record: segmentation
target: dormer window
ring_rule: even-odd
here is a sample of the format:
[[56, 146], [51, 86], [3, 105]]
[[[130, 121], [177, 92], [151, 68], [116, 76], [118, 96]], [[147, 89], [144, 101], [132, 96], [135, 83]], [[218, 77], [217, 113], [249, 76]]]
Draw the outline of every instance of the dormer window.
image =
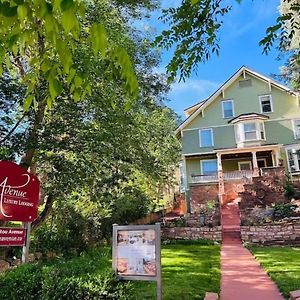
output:
[[260, 96], [259, 97], [260, 105], [261, 109], [261, 113], [269, 113], [273, 112], [272, 99], [271, 95], [262, 95]]
[[234, 117], [234, 104], [233, 100], [226, 100], [222, 101], [222, 106], [223, 118], [230, 118]]

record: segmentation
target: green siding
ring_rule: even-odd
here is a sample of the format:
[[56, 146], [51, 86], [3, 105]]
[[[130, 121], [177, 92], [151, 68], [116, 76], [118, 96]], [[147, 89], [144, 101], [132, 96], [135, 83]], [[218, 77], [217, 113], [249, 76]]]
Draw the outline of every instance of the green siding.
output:
[[[265, 122], [266, 140], [261, 144], [271, 144], [275, 143], [284, 144], [298, 143], [294, 138], [291, 119], [300, 118], [300, 108], [295, 97], [273, 86], [271, 93], [269, 91], [269, 84], [247, 74], [247, 79], [252, 78], [252, 86], [248, 87], [240, 88], [238, 83], [243, 77], [238, 78], [232, 85], [225, 90], [225, 96], [223, 100], [221, 95], [210, 104], [204, 111], [204, 118], [199, 115], [186, 126], [183, 131], [182, 146], [184, 154], [194, 153], [211, 152], [215, 149], [226, 148], [236, 148], [234, 132], [234, 127], [228, 123], [229, 119], [223, 119], [222, 114], [222, 106], [221, 101], [226, 99], [230, 99], [234, 100], [234, 106], [235, 116], [245, 113], [261, 113], [259, 99], [259, 95], [267, 94], [272, 94], [273, 112], [266, 114], [271, 118]], [[206, 148], [201, 148], [199, 144], [199, 128], [209, 128], [212, 126], [214, 134], [214, 147]]]

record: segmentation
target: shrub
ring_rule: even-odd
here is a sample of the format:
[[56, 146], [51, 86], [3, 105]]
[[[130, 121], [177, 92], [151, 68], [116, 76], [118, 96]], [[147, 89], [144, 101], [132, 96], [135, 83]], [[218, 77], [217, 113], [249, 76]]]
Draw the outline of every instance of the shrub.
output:
[[91, 253], [71, 260], [56, 260], [43, 264], [27, 264], [11, 270], [0, 277], [0, 300], [7, 300], [83, 300], [110, 299], [114, 300], [121, 299], [127, 300], [132, 299], [131, 286], [128, 282], [122, 282], [112, 273], [109, 259], [111, 257], [109, 249], [93, 250]]
[[293, 216], [296, 208], [298, 207], [290, 203], [286, 203], [284, 204], [276, 204], [274, 208], [273, 217], [274, 220], [279, 220], [284, 218]]
[[293, 198], [295, 195], [295, 189], [291, 181], [288, 180], [285, 185], [284, 188], [285, 192], [285, 196], [289, 199]]

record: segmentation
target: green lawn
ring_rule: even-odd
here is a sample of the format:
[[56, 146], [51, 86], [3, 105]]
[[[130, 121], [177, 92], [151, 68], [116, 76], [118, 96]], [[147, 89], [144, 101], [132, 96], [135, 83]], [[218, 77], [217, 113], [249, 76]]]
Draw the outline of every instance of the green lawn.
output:
[[[187, 243], [177, 243], [163, 246], [162, 253], [162, 266], [163, 288], [163, 300], [170, 300], [183, 299], [188, 300], [199, 299], [203, 299], [206, 291], [216, 292], [219, 293], [220, 285], [220, 247], [213, 245], [204, 245], [198, 242], [191, 242]], [[152, 282], [134, 282], [133, 284], [135, 289], [136, 299], [155, 299], [156, 291], [156, 283]]]
[[251, 247], [250, 250], [255, 256], [273, 280], [277, 285], [286, 298], [288, 299], [290, 290], [291, 291], [300, 289], [300, 248], [284, 247]]

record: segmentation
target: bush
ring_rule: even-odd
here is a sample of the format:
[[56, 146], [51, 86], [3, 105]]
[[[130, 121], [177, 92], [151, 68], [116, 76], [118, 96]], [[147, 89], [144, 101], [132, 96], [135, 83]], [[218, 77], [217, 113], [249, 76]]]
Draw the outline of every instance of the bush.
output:
[[131, 294], [131, 285], [127, 282], [121, 282], [111, 271], [111, 265], [109, 260], [111, 256], [110, 251], [106, 248], [99, 250], [95, 250], [88, 254], [68, 261], [64, 260], [57, 260], [43, 264], [27, 264], [11, 270], [0, 277], [0, 300], [57, 300], [70, 300], [123, 299], [132, 299]]
[[290, 203], [287, 203], [283, 204], [276, 204], [274, 208], [273, 217], [274, 220], [279, 220], [287, 217], [291, 217], [293, 216], [295, 211], [297, 207], [297, 206], [294, 205]]
[[284, 187], [285, 192], [285, 196], [289, 199], [292, 199], [295, 195], [295, 189], [291, 181], [287, 181]]

